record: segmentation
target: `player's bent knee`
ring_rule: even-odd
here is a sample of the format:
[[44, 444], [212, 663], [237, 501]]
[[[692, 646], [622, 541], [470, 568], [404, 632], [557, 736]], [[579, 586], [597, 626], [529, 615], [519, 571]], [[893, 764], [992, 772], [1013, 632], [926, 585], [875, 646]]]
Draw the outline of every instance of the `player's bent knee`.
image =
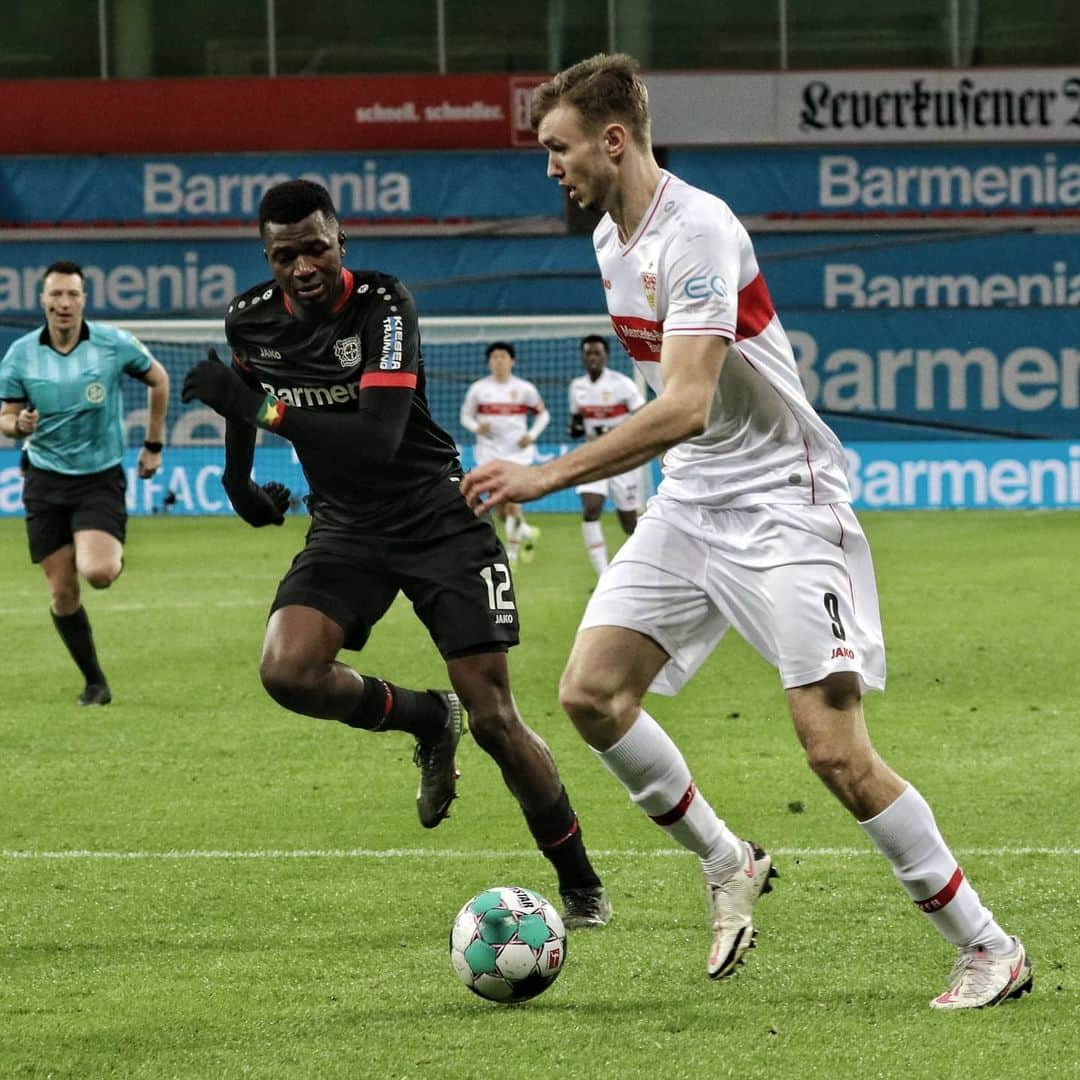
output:
[[269, 696], [282, 707], [296, 711], [304, 704], [316, 687], [318, 674], [305, 665], [301, 665], [284, 658], [264, 657], [260, 664], [260, 678], [263, 686]]
[[855, 792], [860, 788], [873, 771], [873, 755], [851, 747], [842, 741], [824, 738], [809, 741], [805, 748], [807, 762], [812, 771], [832, 790], [838, 792]]
[[121, 564], [96, 565], [88, 568], [82, 574], [93, 589], [105, 589], [111, 586], [120, 574]]
[[516, 730], [523, 728], [523, 723], [511, 706], [496, 707], [476, 707], [469, 711], [469, 731], [476, 743], [491, 756], [497, 759], [501, 758], [503, 748], [508, 744]]

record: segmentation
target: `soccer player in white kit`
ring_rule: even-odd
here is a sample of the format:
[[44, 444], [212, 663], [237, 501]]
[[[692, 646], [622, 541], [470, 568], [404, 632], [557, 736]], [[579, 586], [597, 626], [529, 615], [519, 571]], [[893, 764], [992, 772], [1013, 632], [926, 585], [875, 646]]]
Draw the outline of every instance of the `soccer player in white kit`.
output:
[[[491, 374], [471, 384], [466, 393], [460, 413], [460, 424], [476, 436], [475, 458], [478, 465], [499, 459], [530, 465], [535, 459], [535, 443], [551, 419], [538, 389], [533, 383], [512, 374], [516, 353], [512, 343], [494, 342], [487, 347], [486, 356]], [[519, 554], [525, 563], [531, 560], [541, 531], [527, 523], [519, 503], [505, 503], [500, 506], [498, 512], [504, 526], [508, 559], [512, 565], [518, 562]]]
[[[608, 345], [604, 337], [593, 334], [583, 338], [580, 344], [581, 358], [586, 373], [572, 380], [569, 390], [570, 438], [595, 439], [616, 427], [644, 404], [644, 397], [634, 380], [607, 367]], [[583, 518], [582, 529], [588, 557], [598, 577], [608, 565], [607, 547], [601, 520], [605, 498], [610, 497], [624, 533], [628, 536], [633, 533], [641, 506], [640, 469], [632, 469], [626, 473], [577, 485], [574, 490], [581, 497]]]
[[609, 435], [535, 468], [495, 461], [467, 475], [462, 485], [472, 504], [527, 501], [573, 484], [620, 473], [664, 451], [663, 480], [640, 523], [603, 576], [586, 609], [560, 688], [562, 704], [585, 739], [647, 815], [701, 860], [711, 904], [714, 939], [707, 970], [714, 979], [730, 974], [752, 942], [754, 906], [767, 885], [773, 861], [763, 849], [734, 835], [697, 790], [678, 747], [640, 705], [646, 690], [673, 694], [687, 681], [731, 626], [779, 670], [796, 731], [812, 769], [859, 822], [910, 897], [958, 952], [947, 989], [930, 1002], [935, 1009], [964, 1009], [996, 1005], [1031, 989], [1032, 967], [1020, 940], [1005, 933], [982, 903], [943, 840], [926, 800], [882, 760], [870, 743], [861, 705], [862, 690], [884, 688], [885, 660], [870, 551], [850, 503], [840, 443], [809, 405], [746, 232], [725, 203], [659, 168], [651, 151], [647, 93], [632, 57], [600, 55], [570, 67], [534, 91], [532, 116], [553, 177], [580, 206], [606, 211], [593, 237], [614, 327], [658, 395]]

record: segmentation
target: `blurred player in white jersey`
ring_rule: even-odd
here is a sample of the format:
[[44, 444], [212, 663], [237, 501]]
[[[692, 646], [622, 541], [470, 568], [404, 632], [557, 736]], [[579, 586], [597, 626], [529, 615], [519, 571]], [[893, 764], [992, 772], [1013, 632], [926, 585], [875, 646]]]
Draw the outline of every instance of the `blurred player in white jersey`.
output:
[[714, 979], [730, 974], [753, 941], [753, 911], [773, 869], [766, 851], [734, 835], [696, 789], [682, 753], [640, 705], [646, 690], [674, 694], [693, 674], [731, 626], [779, 670], [798, 737], [813, 770], [861, 825], [910, 897], [958, 952], [948, 988], [930, 1002], [937, 1009], [965, 1009], [996, 1005], [1031, 989], [1032, 967], [1020, 940], [1005, 933], [963, 875], [922, 796], [884, 762], [871, 745], [860, 703], [864, 689], [884, 689], [885, 660], [870, 549], [851, 508], [841, 445], [804, 396], [792, 354], [745, 230], [725, 203], [660, 169], [651, 151], [647, 92], [632, 57], [601, 55], [571, 67], [534, 91], [532, 119], [548, 155], [548, 171], [580, 206], [605, 211], [593, 239], [615, 330], [658, 395], [609, 435], [535, 468], [494, 462], [467, 475], [462, 485], [472, 504], [528, 501], [574, 484], [618, 474], [664, 452], [663, 481], [640, 522], [602, 577], [587, 607], [561, 684], [561, 700], [575, 725], [638, 805], [676, 840], [699, 855], [711, 903], [714, 939], [706, 970]]
[[[613, 429], [644, 404], [644, 397], [635, 382], [626, 376], [607, 367], [608, 343], [601, 335], [587, 335], [580, 344], [582, 362], [586, 373], [572, 380], [569, 391], [570, 437], [592, 440]], [[629, 536], [635, 529], [640, 508], [640, 469], [633, 469], [623, 474], [578, 485], [574, 489], [581, 499], [583, 517], [582, 530], [589, 559], [598, 577], [608, 565], [607, 548], [601, 521], [605, 498], [610, 497], [624, 533]]]
[[[475, 458], [478, 465], [500, 459], [528, 465], [535, 460], [535, 443], [551, 419], [536, 385], [512, 374], [516, 354], [513, 344], [493, 341], [487, 348], [486, 355], [491, 374], [472, 383], [466, 393], [460, 416], [461, 425], [476, 436]], [[532, 560], [540, 533], [539, 529], [528, 524], [519, 503], [504, 503], [497, 512], [504, 525], [507, 554], [511, 565]]]

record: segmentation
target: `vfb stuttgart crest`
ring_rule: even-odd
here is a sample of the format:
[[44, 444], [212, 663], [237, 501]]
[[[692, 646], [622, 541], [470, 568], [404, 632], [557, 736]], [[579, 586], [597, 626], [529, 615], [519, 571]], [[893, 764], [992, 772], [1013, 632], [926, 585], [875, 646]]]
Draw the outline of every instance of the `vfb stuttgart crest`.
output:
[[641, 277], [647, 302], [651, 310], [655, 311], [656, 307], [656, 286], [657, 278], [655, 272], [642, 272]]
[[334, 354], [343, 368], [350, 368], [355, 366], [361, 361], [361, 352], [360, 341], [356, 335], [348, 338], [340, 339], [334, 343]]

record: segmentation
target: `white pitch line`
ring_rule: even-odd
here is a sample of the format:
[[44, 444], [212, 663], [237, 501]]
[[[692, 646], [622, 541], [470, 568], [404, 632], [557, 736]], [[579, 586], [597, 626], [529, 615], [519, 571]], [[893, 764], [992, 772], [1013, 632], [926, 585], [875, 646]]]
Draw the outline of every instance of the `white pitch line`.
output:
[[[129, 851], [62, 850], [56, 851], [0, 850], [0, 860], [114, 860], [118, 861], [185, 860], [275, 860], [300, 859], [436, 859], [459, 860], [474, 859], [503, 860], [533, 855], [530, 851], [427, 849], [358, 849], [275, 850], [197, 850]], [[961, 848], [954, 851], [957, 857], [999, 857], [1010, 858], [1031, 856], [1080, 857], [1080, 848], [1054, 847], [1005, 847], [1001, 848]], [[786, 858], [851, 858], [878, 855], [873, 849], [855, 848], [774, 848], [770, 854]], [[632, 849], [590, 850], [591, 856], [621, 858], [660, 858], [689, 856], [689, 852], [678, 849], [636, 850]]]

